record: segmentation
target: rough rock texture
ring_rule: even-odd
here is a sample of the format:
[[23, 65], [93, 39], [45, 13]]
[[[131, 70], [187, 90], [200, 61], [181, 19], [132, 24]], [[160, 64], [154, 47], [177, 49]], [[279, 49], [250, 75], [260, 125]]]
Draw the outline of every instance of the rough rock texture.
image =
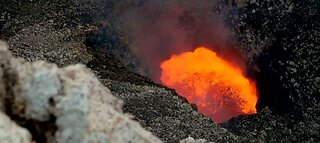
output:
[[[9, 60], [7, 60], [11, 58], [12, 57], [8, 57], [6, 56], [11, 56], [7, 54], [8, 47], [7, 43], [0, 41], [0, 47], [2, 47], [0, 52], [0, 69], [1, 67], [0, 73], [0, 77], [2, 77], [4, 76], [4, 74], [3, 69], [7, 67], [4, 66], [9, 64]], [[1, 82], [0, 87], [0, 111], [4, 111], [4, 98], [6, 93], [5, 89], [4, 80], [1, 78], [0, 79], [0, 84]]]
[[[112, 67], [112, 60], [106, 56], [99, 57], [96, 55], [97, 60], [91, 61], [88, 66], [97, 71], [96, 75], [99, 75], [100, 81], [110, 88], [112, 94], [124, 100], [124, 111], [135, 115], [134, 119], [141, 123], [141, 125], [159, 137], [164, 141], [171, 142], [178, 142], [182, 139], [186, 138], [190, 136], [197, 138], [204, 138], [211, 141], [220, 142], [226, 141], [235, 142], [245, 141], [245, 139], [234, 135], [225, 129], [220, 127], [209, 119], [196, 111], [194, 105], [190, 105], [185, 98], [178, 96], [174, 91], [157, 84], [151, 83], [145, 77], [130, 73], [117, 73], [127, 70], [119, 64], [120, 71], [110, 69], [99, 66], [104, 63], [106, 67]], [[117, 78], [120, 81], [116, 81]], [[107, 77], [111, 79], [106, 79]]]
[[[131, 5], [126, 5], [122, 7], [114, 7], [118, 0], [74, 0], [70, 1], [38, 0], [30, 1], [3, 1], [0, 6], [0, 38], [8, 39], [14, 55], [26, 58], [29, 62], [40, 59], [52, 62], [62, 66], [79, 62], [86, 63], [88, 67], [92, 68], [101, 81], [110, 88], [112, 93], [125, 101], [124, 111], [135, 115], [134, 119], [140, 122], [142, 126], [167, 142], [177, 142], [190, 136], [199, 139], [203, 138], [209, 141], [224, 142], [310, 142], [319, 142], [319, 117], [320, 113], [319, 94], [320, 85], [319, 74], [319, 22], [319, 0], [281, 0], [277, 1], [263, 0], [228, 0], [229, 6], [233, 6], [233, 10], [225, 17], [226, 23], [230, 24], [233, 34], [234, 41], [238, 43], [240, 49], [250, 65], [255, 68], [260, 89], [264, 95], [260, 97], [258, 115], [242, 116], [224, 124], [222, 128], [199, 114], [183, 99], [178, 96], [171, 90], [159, 85], [155, 84], [148, 78], [131, 72], [129, 62], [119, 63], [128, 59], [123, 58], [128, 52], [122, 40], [122, 35], [116, 32], [121, 28], [117, 23], [113, 23], [121, 11], [127, 9]], [[51, 122], [51, 113], [47, 122], [25, 122], [24, 118], [16, 122], [26, 127], [39, 127], [44, 127], [63, 133], [63, 129], [47, 123]], [[70, 123], [69, 116], [60, 113], [64, 110], [63, 103], [75, 102], [64, 97], [58, 112], [52, 112], [65, 118], [59, 119]], [[32, 113], [29, 117], [41, 117], [48, 118], [48, 114], [33, 113], [36, 111], [46, 112], [46, 109], [28, 108], [28, 112]], [[87, 139], [103, 142], [104, 134], [96, 133]], [[91, 131], [100, 131], [102, 126], [91, 125]], [[0, 90], [0, 99], [5, 94], [10, 94], [14, 92]], [[91, 112], [98, 112], [103, 109], [100, 107], [94, 111], [89, 111], [89, 118], [93, 117]], [[36, 102], [47, 100], [51, 95], [47, 94], [46, 98], [37, 99]], [[33, 134], [37, 133], [43, 136], [37, 129], [31, 128]], [[69, 115], [74, 117], [82, 113], [75, 107], [76, 115]], [[44, 104], [40, 104], [51, 112], [52, 108]], [[7, 63], [1, 54], [0, 63]], [[54, 103], [61, 98], [56, 98], [49, 103]], [[96, 104], [95, 99], [86, 101]], [[93, 50], [86, 54], [85, 48]], [[68, 126], [68, 130], [78, 130], [73, 128]], [[27, 99], [22, 98], [26, 103], [30, 104]], [[0, 105], [8, 105], [4, 101]], [[217, 6], [224, 9], [225, 5]], [[0, 84], [0, 89], [6, 88]], [[75, 96], [81, 100], [82, 96]], [[137, 5], [144, 4], [140, 1]], [[0, 70], [0, 75], [5, 74]], [[50, 132], [46, 136], [52, 136]], [[73, 85], [72, 79], [69, 83]], [[60, 123], [60, 127], [65, 125]]]
[[231, 129], [232, 132], [238, 135], [270, 142], [320, 142], [320, 136], [319, 132], [320, 98], [319, 73], [320, 63], [319, 57], [320, 53], [320, 37], [319, 33], [320, 29], [320, 10], [319, 12], [320, 5], [319, 1], [310, 0], [300, 1], [293, 0], [283, 1], [273, 1], [255, 0], [247, 4], [249, 5], [245, 8], [240, 10], [236, 10], [236, 17], [239, 18], [236, 22], [235, 30], [236, 32], [235, 36], [240, 42], [241, 46], [262, 51], [254, 57], [253, 64], [258, 68], [257, 77], [257, 81], [260, 93], [258, 108], [263, 109], [260, 113], [250, 116], [242, 116], [229, 122], [226, 127]]
[[[137, 122], [131, 120], [129, 115], [124, 115], [122, 111], [122, 101], [113, 96], [108, 89], [101, 84], [90, 71], [82, 65], [78, 65], [70, 66], [60, 69], [54, 64], [49, 64], [43, 61], [31, 63], [26, 62], [22, 59], [13, 59], [7, 47], [1, 41], [0, 49], [2, 61], [8, 61], [1, 65], [0, 73], [2, 73], [0, 85], [6, 93], [1, 94], [2, 99], [0, 103], [4, 103], [6, 113], [23, 126], [30, 130], [35, 141], [40, 142], [77, 143], [85, 142], [94, 143], [99, 142], [107, 143], [129, 142], [156, 143], [161, 141], [149, 132], [144, 130]], [[12, 142], [10, 136], [15, 135], [13, 133], [21, 134], [21, 139], [30, 140], [30, 137], [25, 130], [20, 130], [12, 128], [13, 131], [6, 134], [1, 134], [0, 138], [8, 142]], [[5, 115], [0, 115], [4, 117], [0, 125], [10, 121]], [[6, 128], [11, 129], [9, 123], [7, 128], [5, 125], [0, 132], [6, 132]], [[24, 122], [33, 122], [33, 124], [23, 123]], [[34, 131], [35, 127], [38, 130]]]
[[280, 114], [274, 114], [269, 108], [265, 108], [264, 110], [259, 113], [255, 115], [249, 116], [241, 116], [238, 118], [230, 121], [226, 126], [228, 128], [235, 134], [241, 136], [245, 136], [249, 139], [256, 139], [263, 142], [269, 141], [267, 142], [317, 142], [320, 140], [319, 136], [319, 132], [320, 128], [318, 116], [314, 116], [319, 114], [319, 112], [317, 113], [306, 111], [303, 120], [299, 119], [294, 115], [290, 114], [278, 115]]
[[7, 74], [3, 71], [8, 68], [10, 61], [11, 56], [8, 52], [8, 45], [4, 42], [0, 41], [0, 141], [4, 143], [31, 143], [31, 134], [25, 129], [21, 127], [20, 127], [10, 119], [7, 115], [2, 112], [5, 111], [5, 104], [6, 104], [5, 100], [7, 92], [6, 91], [6, 87], [5, 85], [6, 81], [2, 78]]
[[[0, 7], [0, 39], [4, 39], [8, 41], [11, 50], [15, 56], [22, 57], [29, 61], [44, 60], [55, 63], [59, 66], [63, 66], [71, 64], [82, 63], [88, 62], [91, 58], [91, 56], [85, 52], [85, 46], [84, 44], [86, 31], [95, 30], [91, 26], [80, 23], [79, 16], [86, 16], [86, 5], [87, 1], [73, 1], [63, 2], [57, 1], [51, 2], [40, 0], [34, 0], [32, 1], [2, 1]], [[81, 12], [78, 8], [78, 5], [82, 5]]]
[[54, 28], [54, 22], [50, 21], [46, 21], [38, 24], [31, 25], [27, 27], [24, 27], [21, 31], [17, 32], [15, 36], [10, 37], [8, 41], [10, 45], [10, 49], [16, 57], [20, 57], [24, 58], [28, 61], [44, 60], [58, 64], [58, 66], [64, 66], [72, 64], [81, 63], [86, 63], [92, 58], [85, 50], [85, 45], [80, 41], [84, 41], [84, 32], [83, 32], [85, 28], [80, 26], [76, 27], [66, 27], [59, 29]]
[[18, 126], [17, 124], [10, 120], [10, 119], [7, 115], [3, 114], [0, 110], [0, 139], [1, 143], [31, 143], [31, 135], [27, 130], [23, 128]]
[[130, 113], [134, 113], [135, 119], [141, 123], [145, 128], [149, 130], [153, 133], [158, 136], [163, 140], [169, 142], [177, 142], [182, 139], [191, 136], [198, 138], [204, 138], [209, 139], [212, 141], [220, 142], [227, 141], [233, 142], [242, 140], [243, 139], [232, 134], [225, 129], [221, 128], [216, 124], [212, 122], [209, 118], [205, 117], [199, 113], [184, 99], [180, 97], [174, 92], [162, 87], [137, 85], [109, 80], [103, 80], [102, 78], [102, 82], [106, 84], [110, 89], [115, 96], [119, 97], [125, 101], [124, 110]]

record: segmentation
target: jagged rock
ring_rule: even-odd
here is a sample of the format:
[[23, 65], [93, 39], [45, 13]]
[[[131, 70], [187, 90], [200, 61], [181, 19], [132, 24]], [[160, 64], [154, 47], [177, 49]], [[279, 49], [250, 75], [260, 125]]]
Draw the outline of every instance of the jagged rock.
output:
[[[113, 96], [107, 88], [103, 86], [93, 74], [81, 64], [66, 67], [61, 69], [54, 64], [50, 64], [42, 61], [31, 63], [26, 62], [21, 59], [11, 59], [11, 55], [6, 46], [0, 46], [1, 61], [10, 61], [4, 63], [1, 67], [0, 74], [7, 78], [0, 78], [1, 95], [2, 99], [0, 103], [6, 103], [6, 108], [10, 108], [13, 113], [6, 113], [12, 115], [13, 120], [26, 121], [33, 122], [27, 128], [32, 132], [31, 128], [36, 128], [40, 134], [31, 132], [35, 141], [42, 142], [37, 138], [44, 138], [46, 142], [69, 143], [87, 143], [106, 142], [110, 143], [127, 142], [157, 143], [162, 141], [145, 130], [136, 122], [130, 119], [130, 116], [122, 113], [122, 101]], [[9, 75], [15, 76], [8, 79]], [[9, 74], [13, 71], [17, 74]], [[44, 122], [48, 126], [42, 126]], [[14, 84], [7, 84], [5, 83], [16, 83]]]
[[[21, 113], [21, 116], [24, 116], [29, 119], [33, 119], [39, 121], [48, 121], [50, 117], [49, 107], [50, 108], [49, 100], [58, 94], [61, 88], [61, 84], [59, 79], [57, 73], [58, 68], [54, 65], [45, 63], [45, 62], [26, 63], [22, 61], [16, 61], [16, 66], [14, 66], [17, 71], [22, 71], [24, 72], [19, 72], [18, 77], [17, 86], [14, 87], [15, 104], [18, 105], [23, 106], [24, 111]], [[16, 111], [19, 112], [21, 111]]]
[[31, 135], [27, 130], [23, 128], [18, 126], [17, 124], [10, 120], [10, 119], [7, 115], [3, 114], [0, 110], [0, 142], [3, 143], [31, 143]]

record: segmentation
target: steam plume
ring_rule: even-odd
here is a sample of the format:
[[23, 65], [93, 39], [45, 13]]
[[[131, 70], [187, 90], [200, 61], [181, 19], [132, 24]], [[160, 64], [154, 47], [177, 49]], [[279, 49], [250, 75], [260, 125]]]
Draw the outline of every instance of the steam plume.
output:
[[[222, 56], [226, 56], [229, 61], [236, 64], [241, 67], [243, 64], [235, 51], [229, 38], [230, 33], [219, 16], [215, 13], [214, 9], [217, 5], [217, 1], [211, 0], [150, 0], [146, 1], [140, 1], [136, 3], [136, 5], [122, 13], [120, 17], [120, 20], [125, 38], [134, 53], [147, 67], [149, 71], [149, 75], [156, 81], [159, 81], [161, 74], [160, 64], [174, 54], [178, 54], [187, 51], [191, 51], [198, 46], [203, 46], [210, 47]], [[238, 56], [230, 56], [230, 54], [234, 55]]]

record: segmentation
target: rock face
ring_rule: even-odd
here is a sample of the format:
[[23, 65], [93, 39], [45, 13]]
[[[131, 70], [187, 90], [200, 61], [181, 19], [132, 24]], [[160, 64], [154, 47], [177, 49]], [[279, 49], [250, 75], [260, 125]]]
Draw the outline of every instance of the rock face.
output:
[[[253, 64], [257, 64], [259, 71], [257, 79], [258, 84], [262, 87], [260, 90], [262, 94], [260, 99], [265, 101], [261, 102], [258, 108], [268, 106], [274, 111], [287, 110], [293, 109], [295, 112], [306, 107], [317, 107], [319, 104], [319, 85], [317, 81], [319, 77], [318, 73], [319, 69], [319, 38], [320, 22], [318, 18], [320, 14], [319, 9], [320, 5], [319, 1], [307, 0], [303, 1], [288, 0], [290, 1], [279, 1], [275, 2], [260, 0], [252, 0], [248, 6], [242, 10], [236, 10], [235, 22], [235, 36], [240, 46], [249, 51], [264, 51], [259, 54], [254, 56]], [[273, 91], [266, 91], [272, 88]]]
[[0, 139], [1, 143], [31, 143], [31, 135], [27, 130], [23, 128], [18, 126], [17, 124], [10, 120], [10, 118], [6, 115], [0, 112]]
[[[0, 139], [9, 143], [18, 141], [22, 143], [29, 142], [31, 137], [26, 129], [28, 129], [33, 136], [33, 140], [37, 142], [68, 143], [107, 143], [130, 142], [153, 143], [161, 142], [158, 138], [142, 128], [137, 122], [131, 120], [129, 115], [122, 113], [122, 101], [113, 96], [107, 88], [103, 86], [91, 72], [82, 65], [76, 65], [70, 66], [60, 69], [54, 64], [49, 64], [42, 61], [31, 63], [26, 62], [22, 59], [16, 59], [12, 57], [6, 45], [1, 41], [0, 50], [1, 59], [0, 80], [0, 92], [2, 111], [6, 112], [15, 121], [26, 128], [22, 129], [16, 125], [4, 114], [0, 113], [0, 134]], [[19, 138], [13, 138], [16, 132]]]
[[252, 0], [246, 8], [235, 12], [238, 18], [235, 24], [236, 38], [242, 47], [247, 47], [249, 51], [255, 51], [261, 54], [254, 56], [253, 64], [257, 64], [259, 72], [257, 74], [257, 81], [260, 93], [258, 104], [258, 109], [264, 109], [257, 114], [250, 116], [242, 116], [229, 122], [227, 127], [231, 129], [233, 133], [241, 136], [245, 136], [269, 142], [319, 142], [320, 138], [319, 132], [320, 128], [319, 124], [320, 102], [319, 96], [320, 92], [319, 79], [319, 66], [320, 61], [319, 57], [320, 29], [320, 13], [319, 9], [320, 5], [319, 1], [310, 0], [300, 1], [293, 0], [283, 1], [278, 1]]

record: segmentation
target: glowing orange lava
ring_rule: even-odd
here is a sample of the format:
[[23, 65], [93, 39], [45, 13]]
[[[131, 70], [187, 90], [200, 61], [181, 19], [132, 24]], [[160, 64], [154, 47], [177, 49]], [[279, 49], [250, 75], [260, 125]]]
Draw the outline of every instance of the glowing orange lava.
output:
[[179, 55], [173, 55], [169, 60], [165, 61], [161, 64], [162, 72], [161, 81], [167, 86], [176, 90], [177, 93], [187, 98], [190, 103], [194, 103], [197, 105], [198, 111], [207, 116], [211, 117], [211, 119], [218, 123], [223, 122], [233, 117], [243, 114], [251, 114], [256, 113], [257, 96], [255, 83], [245, 77], [243, 71], [239, 68], [229, 63], [216, 55], [216, 53], [203, 47], [199, 47], [193, 52], [186, 52]]

